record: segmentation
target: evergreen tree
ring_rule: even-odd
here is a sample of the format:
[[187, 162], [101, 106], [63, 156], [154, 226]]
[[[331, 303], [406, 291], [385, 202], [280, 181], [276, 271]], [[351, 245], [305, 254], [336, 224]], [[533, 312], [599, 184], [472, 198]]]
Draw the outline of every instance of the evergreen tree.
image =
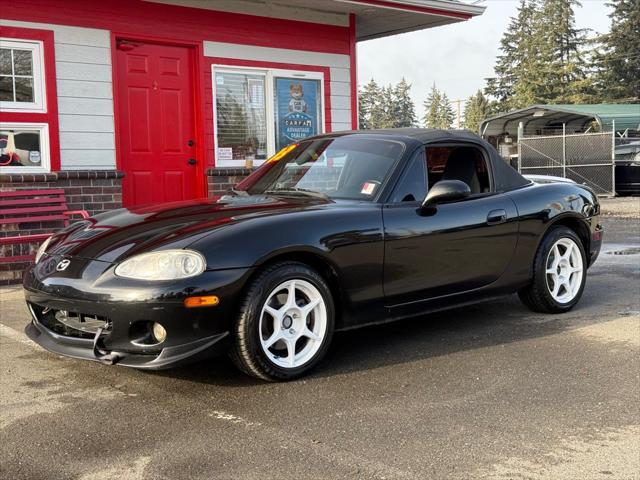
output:
[[578, 0], [521, 0], [517, 16], [513, 18], [501, 41], [501, 52], [494, 68], [496, 77], [488, 79], [486, 92], [498, 102], [500, 112], [523, 107], [538, 103], [578, 103], [593, 99], [593, 84], [586, 65], [586, 53], [587, 41], [585, 31], [575, 27], [574, 8], [581, 5]]
[[490, 107], [489, 102], [480, 89], [476, 94], [468, 98], [465, 104], [464, 113], [464, 120], [463, 124], [465, 129], [469, 130], [475, 133], [479, 132], [480, 123], [490, 115]]
[[535, 36], [540, 46], [537, 58], [537, 64], [541, 74], [541, 81], [539, 95], [544, 103], [578, 103], [582, 101], [586, 90], [589, 85], [586, 81], [586, 68], [582, 51], [586, 41], [584, 30], [577, 29], [575, 24], [574, 7], [580, 7], [579, 0], [543, 0], [541, 7], [541, 14], [536, 25]]
[[397, 105], [394, 88], [390, 84], [382, 88], [380, 99], [380, 109], [379, 122], [374, 128], [394, 128], [396, 123], [397, 115]]
[[537, 68], [536, 56], [539, 46], [534, 33], [539, 20], [538, 5], [538, 0], [521, 0], [516, 17], [512, 18], [510, 23], [501, 40], [500, 53], [497, 58], [494, 68], [495, 77], [487, 79], [486, 93], [497, 101], [501, 111], [524, 107], [528, 101], [536, 96], [536, 79], [538, 75], [535, 69]]
[[424, 102], [425, 112], [423, 119], [424, 126], [428, 128], [446, 129], [450, 129], [455, 119], [455, 112], [447, 95], [439, 90], [434, 83], [426, 101]]
[[359, 91], [359, 129], [392, 128], [411, 127], [416, 125], [415, 108], [410, 93], [411, 86], [404, 78], [396, 85], [388, 85], [381, 88], [373, 79]]
[[380, 123], [381, 109], [381, 89], [375, 81], [372, 78], [360, 91], [358, 95], [359, 111], [359, 129], [369, 129], [378, 128], [378, 124]]
[[602, 38], [604, 52], [596, 57], [600, 68], [597, 76], [598, 90], [605, 101], [640, 103], [640, 0], [613, 0], [608, 5], [614, 8], [610, 15], [611, 21], [611, 28], [609, 33]]
[[394, 87], [394, 101], [395, 105], [394, 112], [396, 116], [395, 128], [414, 127], [417, 122], [413, 100], [411, 99], [410, 94], [411, 85], [404, 78]]
[[437, 128], [444, 129], [450, 129], [455, 121], [456, 115], [452, 105], [446, 93], [443, 93], [441, 97], [439, 109], [438, 121], [439, 125]]
[[426, 128], [439, 128], [440, 116], [440, 109], [442, 102], [442, 95], [434, 83], [426, 101], [424, 102], [425, 114], [423, 118], [423, 123]]

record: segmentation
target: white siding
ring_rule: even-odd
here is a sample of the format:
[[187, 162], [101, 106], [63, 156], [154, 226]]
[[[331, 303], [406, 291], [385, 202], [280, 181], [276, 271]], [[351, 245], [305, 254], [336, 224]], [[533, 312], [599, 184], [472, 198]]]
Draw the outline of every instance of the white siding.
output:
[[113, 103], [112, 99], [70, 97], [59, 97], [58, 102], [59, 114], [80, 115], [88, 115], [109, 116], [113, 119]]
[[111, 54], [109, 48], [83, 45], [76, 45], [56, 43], [55, 47], [56, 61], [61, 62], [76, 62], [89, 63], [103, 65], [111, 65]]
[[57, 61], [56, 64], [56, 74], [58, 79], [63, 80], [77, 80], [97, 82], [107, 83], [111, 86], [111, 65], [99, 65], [84, 63], [61, 62]]
[[65, 143], [69, 149], [78, 150], [108, 150], [113, 144], [113, 133], [78, 132], [60, 132], [60, 141]]
[[337, 122], [332, 120], [332, 130], [335, 131], [353, 130], [350, 119], [349, 120], [348, 122]]
[[333, 123], [342, 123], [344, 124], [350, 122], [351, 120], [350, 110], [333, 109], [331, 114], [332, 122]]
[[60, 136], [61, 162], [62, 169], [115, 169], [115, 148], [113, 102], [110, 36], [109, 31], [103, 30], [19, 21], [2, 20], [2, 25], [51, 30], [54, 32]]
[[60, 130], [64, 132], [114, 132], [114, 127], [113, 120], [108, 116], [85, 115], [79, 114], [59, 114], [60, 126]]
[[103, 82], [98, 82], [90, 80], [69, 80], [58, 78], [57, 83], [57, 93], [59, 97], [93, 98], [112, 99], [112, 88], [111, 83]]
[[350, 108], [350, 96], [339, 96], [333, 95], [333, 91], [332, 94], [330, 98], [331, 100], [331, 104], [332, 108], [336, 109], [340, 109], [349, 110]]
[[351, 98], [350, 57], [346, 55], [283, 49], [204, 41], [204, 56], [246, 60], [330, 67], [330, 87], [331, 91], [330, 104], [332, 121], [331, 123], [332, 131], [347, 130], [351, 129]]
[[72, 150], [66, 150], [64, 160], [65, 158], [64, 168], [68, 170], [84, 170], [88, 168], [93, 169], [115, 169], [114, 153], [114, 149], [96, 150], [88, 150], [74, 149]]
[[337, 82], [350, 83], [350, 72], [349, 68], [338, 68], [332, 67], [330, 70], [331, 79], [333, 82]]
[[346, 82], [330, 81], [331, 94], [335, 96], [345, 96], [350, 97], [350, 83]]

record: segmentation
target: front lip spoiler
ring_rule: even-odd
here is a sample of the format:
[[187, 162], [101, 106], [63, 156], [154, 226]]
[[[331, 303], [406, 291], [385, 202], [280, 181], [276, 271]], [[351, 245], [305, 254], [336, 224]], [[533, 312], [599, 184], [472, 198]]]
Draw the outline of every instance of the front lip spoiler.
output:
[[181, 365], [208, 358], [218, 353], [221, 340], [228, 336], [228, 331], [213, 336], [205, 337], [189, 343], [165, 348], [157, 355], [141, 354], [135, 354], [124, 352], [106, 351], [101, 346], [99, 349], [94, 339], [79, 338], [62, 336], [48, 329], [34, 318], [25, 328], [26, 335], [33, 341], [45, 349], [53, 353], [78, 359], [89, 360], [111, 365], [116, 364], [123, 366], [147, 370], [159, 370], [176, 367]]
[[598, 226], [596, 230], [592, 232], [591, 237], [591, 246], [589, 256], [588, 268], [591, 267], [599, 256], [602, 247], [605, 230], [602, 226]]

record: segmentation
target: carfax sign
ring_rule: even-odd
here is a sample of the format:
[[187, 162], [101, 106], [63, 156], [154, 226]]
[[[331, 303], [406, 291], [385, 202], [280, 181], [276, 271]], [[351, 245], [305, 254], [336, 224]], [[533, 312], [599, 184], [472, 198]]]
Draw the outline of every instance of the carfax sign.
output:
[[319, 133], [319, 119], [320, 81], [312, 80], [289, 78], [275, 78], [276, 100], [276, 112], [277, 140], [276, 151], [289, 144]]

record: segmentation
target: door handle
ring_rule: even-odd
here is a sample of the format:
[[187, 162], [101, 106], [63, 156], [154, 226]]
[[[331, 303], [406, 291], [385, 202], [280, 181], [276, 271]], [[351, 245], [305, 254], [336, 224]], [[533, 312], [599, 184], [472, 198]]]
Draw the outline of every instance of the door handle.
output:
[[488, 214], [487, 219], [487, 225], [495, 225], [505, 223], [507, 219], [507, 212], [503, 209], [496, 209], [498, 210], [493, 210]]
[[192, 166], [197, 164], [197, 160], [193, 158], [189, 158], [187, 162], [189, 165], [193, 165]]

